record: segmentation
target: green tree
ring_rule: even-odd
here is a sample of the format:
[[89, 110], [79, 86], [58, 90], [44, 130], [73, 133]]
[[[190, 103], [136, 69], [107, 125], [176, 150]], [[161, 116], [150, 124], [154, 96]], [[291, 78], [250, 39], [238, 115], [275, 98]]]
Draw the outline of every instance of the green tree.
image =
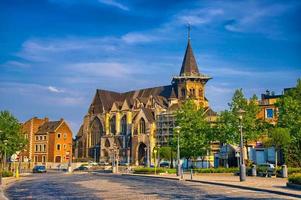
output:
[[181, 157], [185, 157], [187, 160], [192, 159], [196, 159], [197, 157], [205, 155], [207, 151], [210, 147], [210, 124], [206, 119], [204, 110], [200, 107], [199, 110], [193, 100], [187, 100], [176, 113], [176, 124], [180, 127], [179, 130], [175, 129], [174, 132], [174, 136], [172, 141], [173, 147], [176, 152], [177, 142], [177, 138], [179, 135], [179, 140]]
[[248, 100], [244, 95], [242, 89], [237, 89], [234, 93], [231, 102], [227, 105], [229, 105], [229, 110], [222, 111], [220, 115], [217, 120], [217, 123], [215, 128], [215, 138], [222, 144], [228, 143], [229, 144], [239, 144], [240, 138], [240, 134], [239, 130], [240, 122], [238, 116], [238, 111], [242, 108], [245, 112], [242, 121], [243, 128], [244, 142], [245, 146], [248, 146], [248, 141], [253, 141], [259, 138], [265, 131], [266, 127], [266, 123], [261, 119], [257, 118], [257, 114], [259, 113], [260, 109], [258, 105], [258, 99], [255, 94]]
[[301, 167], [301, 79], [298, 79], [296, 87], [291, 89], [285, 93], [283, 97], [277, 102], [278, 112], [279, 110], [278, 117], [278, 122], [277, 126], [289, 129], [291, 140], [286, 157], [287, 159], [287, 164], [291, 166], [297, 167]]
[[7, 157], [13, 154], [17, 151], [19, 151], [23, 149], [27, 142], [23, 135], [22, 133], [21, 135], [21, 126], [17, 119], [9, 112], [7, 111], [1, 111], [0, 114], [0, 153], [1, 159], [3, 162], [4, 156], [4, 152], [6, 152]]
[[269, 132], [268, 138], [265, 145], [267, 146], [271, 146], [275, 148], [275, 165], [277, 169], [277, 165], [278, 161], [277, 159], [277, 155], [280, 150], [286, 151], [288, 146], [290, 143], [290, 136], [289, 129], [284, 128], [280, 128], [276, 127]]

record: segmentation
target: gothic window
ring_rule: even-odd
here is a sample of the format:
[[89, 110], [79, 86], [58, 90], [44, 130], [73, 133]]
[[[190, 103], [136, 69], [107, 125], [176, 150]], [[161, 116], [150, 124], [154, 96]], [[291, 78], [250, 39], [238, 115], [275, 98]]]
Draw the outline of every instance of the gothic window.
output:
[[186, 97], [186, 96], [185, 92], [186, 94], [184, 87], [183, 89], [182, 87], [181, 92], [182, 97]]
[[110, 143], [108, 139], [106, 139], [105, 143], [105, 147], [108, 147], [106, 148], [110, 147]]
[[140, 127], [140, 134], [143, 133], [143, 134], [146, 133], [145, 122], [146, 121], [142, 118], [141, 117], [139, 125]]
[[116, 133], [116, 118], [114, 115], [110, 120], [110, 131], [114, 136]]
[[99, 118], [95, 118], [92, 123], [91, 128], [91, 142], [92, 144], [90, 145], [94, 146], [98, 144], [102, 135], [103, 135], [103, 127], [101, 121], [100, 122]]
[[126, 135], [127, 129], [127, 120], [126, 115], [124, 115], [121, 120], [121, 134]]

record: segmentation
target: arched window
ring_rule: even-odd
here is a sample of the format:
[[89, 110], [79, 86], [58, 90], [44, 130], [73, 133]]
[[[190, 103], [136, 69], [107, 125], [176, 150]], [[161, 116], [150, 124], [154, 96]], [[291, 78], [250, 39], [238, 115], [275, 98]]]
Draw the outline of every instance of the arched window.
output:
[[183, 89], [182, 87], [181, 92], [182, 97], [186, 97], [186, 96], [185, 92], [186, 94], [184, 87]]
[[91, 128], [91, 142], [92, 144], [90, 145], [94, 146], [98, 144], [100, 140], [101, 136], [103, 136], [103, 127], [101, 121], [97, 118], [95, 118], [92, 123]]
[[141, 117], [139, 125], [140, 127], [140, 134], [143, 133], [143, 134], [146, 133], [145, 122], [146, 121], [142, 118]]
[[126, 135], [127, 131], [127, 119], [126, 115], [124, 115], [121, 120], [121, 124], [120, 122], [121, 126], [121, 133], [122, 135]]
[[203, 97], [203, 90], [201, 89], [199, 89], [199, 97]]
[[114, 115], [110, 120], [110, 131], [114, 136], [116, 133], [116, 118]]

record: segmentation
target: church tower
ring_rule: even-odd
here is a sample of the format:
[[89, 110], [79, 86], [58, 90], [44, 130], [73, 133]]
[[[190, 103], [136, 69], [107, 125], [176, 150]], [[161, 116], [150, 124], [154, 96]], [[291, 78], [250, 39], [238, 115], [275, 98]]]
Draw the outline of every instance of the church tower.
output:
[[208, 101], [205, 97], [205, 86], [206, 82], [212, 78], [210, 77], [199, 72], [199, 71], [194, 55], [191, 45], [190, 36], [190, 27], [188, 27], [188, 42], [180, 73], [179, 76], [177, 76], [173, 77], [172, 83], [174, 87], [177, 92], [179, 100], [185, 101], [184, 100], [189, 98], [194, 100], [197, 105], [203, 107], [208, 107]]

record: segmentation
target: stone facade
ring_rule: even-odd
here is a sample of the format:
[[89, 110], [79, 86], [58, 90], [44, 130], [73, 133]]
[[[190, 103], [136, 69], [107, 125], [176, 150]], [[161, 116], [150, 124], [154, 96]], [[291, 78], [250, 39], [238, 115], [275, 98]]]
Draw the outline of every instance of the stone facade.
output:
[[105, 90], [97, 89], [95, 95], [76, 137], [75, 156], [79, 159], [92, 159], [96, 161], [104, 161], [111, 162], [113, 158], [116, 154], [113, 152], [118, 152], [119, 160], [121, 162], [129, 163], [139, 165], [154, 163], [152, 156], [153, 149], [158, 143], [157, 127], [159, 116], [165, 113], [171, 113], [178, 108], [185, 99], [189, 98], [193, 99], [198, 106], [203, 107], [207, 110], [210, 115], [215, 114], [209, 107], [208, 101], [205, 96], [205, 85], [210, 77], [200, 73], [193, 54], [189, 38], [179, 77], [177, 76], [173, 77], [171, 85], [138, 90], [121, 93]]

